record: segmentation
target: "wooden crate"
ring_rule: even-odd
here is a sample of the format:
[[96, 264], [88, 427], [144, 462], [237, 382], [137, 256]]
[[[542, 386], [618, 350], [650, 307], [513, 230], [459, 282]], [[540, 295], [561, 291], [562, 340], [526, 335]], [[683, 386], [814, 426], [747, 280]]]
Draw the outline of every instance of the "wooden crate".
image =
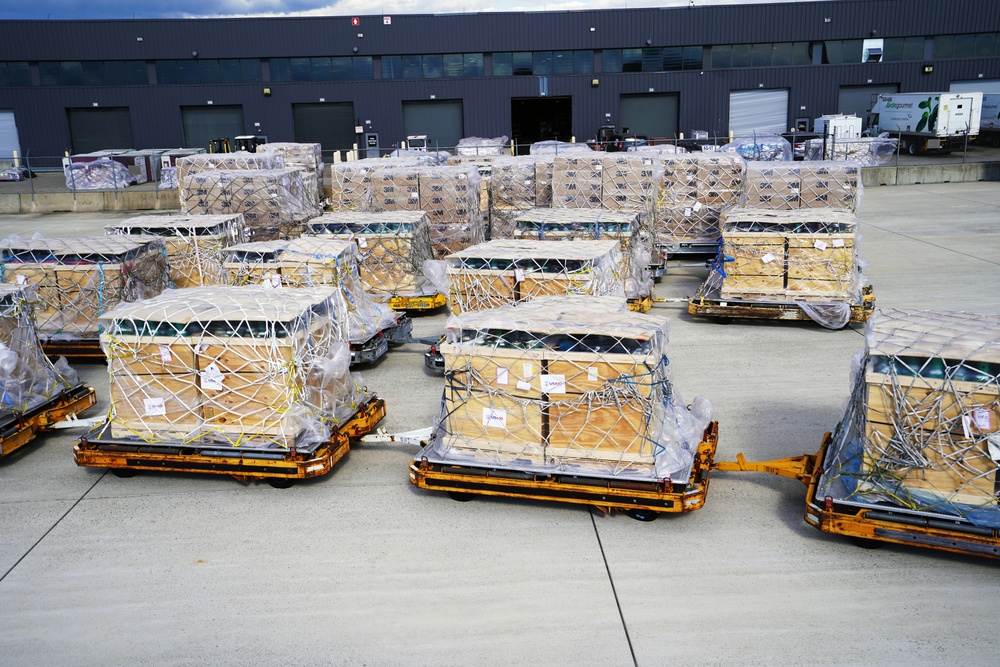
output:
[[975, 431], [979, 433], [994, 433], [1000, 430], [1000, 387], [966, 382], [947, 382], [939, 379], [898, 376], [894, 386], [890, 376], [873, 373], [867, 373], [866, 418], [871, 421], [890, 424], [899, 423], [909, 427], [932, 431], [943, 429], [952, 433], [963, 433], [962, 415], [972, 417], [976, 410], [981, 411]]
[[857, 260], [853, 235], [791, 235], [787, 235], [787, 259], [789, 279], [810, 279], [832, 281], [851, 281], [857, 271]]
[[224, 433], [277, 436], [291, 440], [299, 433], [298, 418], [287, 413], [298, 400], [298, 384], [282, 374], [260, 373], [224, 373], [220, 381], [223, 389], [206, 386], [205, 377], [200, 377], [199, 384], [202, 400], [202, 411], [204, 423], [209, 429]]
[[570, 451], [591, 452], [592, 458], [600, 458], [606, 453], [609, 461], [617, 461], [617, 455], [624, 453], [652, 456], [652, 442], [647, 441], [648, 425], [641, 402], [636, 401], [617, 405], [589, 404], [585, 402], [550, 402], [547, 407], [549, 436], [546, 444], [554, 448], [563, 448]]
[[581, 394], [592, 391], [603, 391], [611, 387], [647, 398], [652, 395], [654, 384], [649, 368], [657, 363], [655, 359], [639, 360], [629, 355], [622, 355], [582, 353], [561, 353], [558, 358], [547, 362], [546, 373], [564, 378], [567, 394]]
[[195, 348], [190, 340], [174, 336], [130, 336], [116, 335], [110, 336], [105, 334], [101, 336], [102, 345], [105, 349], [112, 378], [123, 374], [146, 375], [157, 374], [178, 374], [193, 373], [198, 370], [195, 358]]
[[[445, 364], [445, 373], [453, 374], [451, 382], [460, 387], [466, 387], [473, 391], [499, 391], [521, 398], [541, 399], [540, 379], [544, 363], [545, 353], [539, 351], [486, 348], [471, 348], [465, 345], [453, 346], [445, 344], [442, 348]], [[458, 353], [447, 351], [455, 348]]]
[[450, 437], [445, 441], [457, 446], [472, 446], [485, 449], [494, 449], [506, 443], [541, 446], [543, 442], [542, 407], [540, 400], [520, 399], [482, 392], [459, 392], [446, 390], [445, 397], [446, 420], [445, 429]]
[[117, 437], [140, 437], [148, 440], [183, 438], [200, 428], [202, 424], [201, 396], [197, 384], [197, 375], [193, 373], [170, 375], [135, 375], [124, 373], [113, 376], [110, 383], [112, 418], [112, 436]]

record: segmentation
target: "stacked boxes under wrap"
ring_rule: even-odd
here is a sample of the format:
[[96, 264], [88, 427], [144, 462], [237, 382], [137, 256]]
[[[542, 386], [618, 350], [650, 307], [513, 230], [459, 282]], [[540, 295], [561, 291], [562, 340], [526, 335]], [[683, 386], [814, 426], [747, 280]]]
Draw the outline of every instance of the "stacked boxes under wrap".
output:
[[850, 161], [862, 166], [879, 166], [887, 163], [896, 154], [898, 139], [894, 138], [864, 137], [846, 139], [829, 137], [829, 140], [819, 139], [806, 140], [804, 160], [809, 161], [829, 160], [836, 161]]
[[623, 259], [622, 272], [624, 279], [625, 293], [628, 299], [652, 295], [653, 281], [648, 269], [651, 262], [652, 238], [640, 223], [644, 216], [638, 211], [577, 209], [531, 209], [519, 213], [514, 220], [513, 238], [553, 241], [591, 240], [612, 239], [619, 242]]
[[749, 162], [746, 169], [745, 206], [752, 208], [768, 208], [778, 210], [788, 210], [818, 208], [831, 208], [858, 211], [863, 193], [860, 164], [850, 162], [828, 161], [824, 162], [771, 163], [763, 162]]
[[113, 437], [138, 438], [148, 442], [182, 442], [191, 447], [296, 447], [303, 450], [329, 439], [333, 427], [349, 419], [364, 400], [359, 377], [349, 374], [350, 353], [347, 345], [346, 308], [341, 292], [334, 288], [276, 290], [263, 287], [212, 286], [169, 291], [152, 299], [122, 306], [102, 317], [101, 345], [108, 359], [111, 399], [110, 425]]
[[0, 413], [6, 410], [21, 412], [30, 410], [79, 384], [76, 374], [61, 359], [58, 368], [51, 363], [42, 350], [38, 340], [32, 315], [29, 289], [19, 285], [1, 284], [0, 289]]
[[359, 273], [359, 251], [356, 243], [329, 237], [306, 237], [297, 239], [246, 243], [233, 246], [225, 251], [225, 267], [230, 285], [265, 285], [273, 288], [334, 287], [339, 288], [347, 306], [349, 339], [352, 343], [365, 341], [382, 330], [397, 325], [397, 315], [388, 306], [375, 303], [364, 290]]
[[328, 208], [334, 211], [372, 210], [370, 199], [373, 195], [373, 178], [376, 170], [388, 167], [400, 167], [418, 163], [414, 160], [395, 158], [374, 158], [348, 162], [331, 163], [331, 195]]
[[129, 302], [156, 296], [169, 286], [169, 276], [164, 241], [159, 237], [114, 235], [91, 237], [64, 237], [45, 239], [24, 240], [12, 237], [4, 240], [0, 246], [0, 282], [29, 286], [37, 330], [40, 336], [51, 339], [96, 339], [100, 331], [98, 318], [122, 302]]
[[851, 301], [859, 298], [861, 286], [856, 243], [857, 237], [857, 220], [852, 212], [830, 209], [813, 209], [793, 211], [780, 211], [738, 208], [723, 215], [722, 264], [709, 276], [722, 279], [721, 298], [788, 301]]
[[274, 170], [220, 170], [199, 172], [182, 179], [182, 209], [191, 214], [243, 214], [246, 226], [253, 240], [266, 240], [300, 235], [304, 222], [320, 213], [311, 197], [305, 192], [300, 169], [278, 169]]
[[628, 312], [622, 299], [607, 297], [546, 297], [528, 303], [462, 314], [448, 322], [447, 340], [440, 348], [445, 360], [445, 386], [440, 423], [432, 440], [433, 455], [449, 461], [527, 470], [558, 470], [564, 473], [681, 481], [689, 478], [694, 454], [709, 421], [711, 409], [705, 399], [697, 398], [697, 417], [674, 394], [667, 357], [667, 324], [662, 318]]
[[603, 200], [604, 167], [602, 155], [595, 152], [593, 156], [557, 156], [553, 158], [552, 183], [552, 206], [563, 208], [605, 208]]
[[739, 203], [744, 181], [744, 161], [737, 156], [714, 153], [661, 154], [658, 159], [656, 198], [652, 228], [657, 241], [664, 244], [674, 244], [686, 242], [712, 242], [718, 239], [721, 232], [719, 221], [722, 212]]
[[536, 161], [528, 157], [504, 157], [494, 159], [488, 181], [489, 217], [490, 221], [491, 239], [512, 238], [514, 231], [514, 218], [523, 211], [535, 207], [538, 200], [536, 189], [537, 184], [536, 173]]
[[360, 254], [359, 272], [364, 289], [378, 301], [384, 302], [394, 296], [423, 296], [437, 292], [424, 277], [424, 262], [433, 258], [427, 216], [421, 211], [410, 212], [396, 211], [376, 213], [346, 212], [328, 213], [311, 221], [308, 226], [309, 233], [321, 236], [330, 236], [357, 244]]
[[307, 194], [313, 197], [312, 202], [317, 205], [323, 200], [324, 184], [323, 179], [325, 166], [323, 161], [321, 144], [315, 143], [275, 142], [257, 146], [256, 153], [273, 153], [281, 156], [285, 167], [301, 169], [304, 173], [302, 177], [305, 190]]
[[232, 152], [234, 153], [195, 154], [178, 158], [176, 164], [178, 181], [182, 189], [180, 201], [184, 201], [183, 183], [187, 177], [204, 171], [233, 170], [241, 171], [248, 170], [270, 170], [281, 169], [285, 167], [283, 159], [279, 154], [271, 153]]
[[1000, 464], [1000, 316], [958, 312], [878, 310], [869, 321], [865, 351], [857, 361], [853, 392], [841, 424], [828, 450], [817, 495], [841, 501], [901, 508], [949, 517], [960, 517], [979, 527], [1000, 528], [1000, 506], [997, 498]]
[[248, 240], [242, 214], [224, 215], [150, 215], [134, 217], [105, 227], [107, 234], [146, 235], [164, 237], [172, 287], [179, 288], [228, 283], [227, 275], [222, 264], [222, 253], [225, 248]]
[[500, 239], [474, 246], [449, 256], [446, 261], [449, 280], [449, 306], [456, 314], [508, 305], [531, 300], [544, 296], [586, 295], [595, 296], [625, 296], [622, 272], [622, 254], [619, 242], [611, 240], [577, 240], [554, 243], [549, 241]]

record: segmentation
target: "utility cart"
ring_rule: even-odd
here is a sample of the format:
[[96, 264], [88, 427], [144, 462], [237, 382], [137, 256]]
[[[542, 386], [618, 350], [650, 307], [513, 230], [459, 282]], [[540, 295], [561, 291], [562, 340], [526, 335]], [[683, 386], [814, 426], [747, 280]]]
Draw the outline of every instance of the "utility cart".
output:
[[60, 422], [72, 423], [78, 415], [96, 404], [95, 390], [84, 385], [79, 385], [71, 389], [65, 390], [51, 399], [26, 411], [18, 411], [7, 408], [0, 409], [0, 458], [8, 455], [32, 441], [38, 433], [57, 428]]

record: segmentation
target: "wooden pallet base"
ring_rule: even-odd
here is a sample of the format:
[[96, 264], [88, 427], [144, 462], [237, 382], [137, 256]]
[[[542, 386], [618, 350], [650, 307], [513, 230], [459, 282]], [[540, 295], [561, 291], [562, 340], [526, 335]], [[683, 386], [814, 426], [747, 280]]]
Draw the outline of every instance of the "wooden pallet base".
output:
[[[703, 294], [704, 285], [688, 302], [688, 313], [695, 316], [712, 317], [722, 321], [737, 319], [810, 321], [810, 316], [795, 303], [772, 302], [768, 303], [743, 300], [725, 300], [720, 298], [718, 294]], [[862, 323], [869, 319], [875, 308], [875, 296], [871, 285], [866, 285], [863, 289], [861, 302], [851, 304], [849, 323]]]

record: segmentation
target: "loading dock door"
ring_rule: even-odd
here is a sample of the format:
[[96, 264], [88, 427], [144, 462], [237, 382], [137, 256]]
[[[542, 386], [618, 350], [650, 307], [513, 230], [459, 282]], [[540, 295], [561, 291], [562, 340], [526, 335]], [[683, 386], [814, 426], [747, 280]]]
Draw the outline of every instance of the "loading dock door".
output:
[[730, 92], [730, 111], [729, 130], [736, 136], [745, 136], [755, 134], [780, 134], [788, 130], [788, 89], [772, 89], [768, 90], [734, 91]]
[[228, 106], [190, 106], [181, 108], [184, 137], [184, 146], [190, 148], [203, 148], [207, 150], [210, 140], [217, 138], [227, 138], [232, 142], [234, 137], [246, 134], [245, 130], [242, 106], [236, 105]]
[[14, 151], [21, 155], [18, 136], [13, 110], [0, 110], [0, 164], [11, 163]]
[[982, 92], [986, 94], [1000, 94], [1000, 79], [979, 79], [970, 81], [953, 81], [950, 85], [949, 92]]
[[385, 143], [394, 144], [405, 139], [405, 136], [421, 134], [428, 136], [428, 150], [447, 150], [455, 147], [464, 135], [463, 104], [462, 100], [436, 100], [432, 101], [403, 101], [403, 122], [404, 136], [397, 140], [383, 137]]
[[899, 88], [898, 84], [889, 84], [885, 85], [845, 86], [839, 87], [838, 106], [837, 113], [857, 116], [862, 119], [863, 130], [867, 128], [868, 124], [867, 118], [873, 103], [874, 96], [881, 93], [890, 94], [897, 93]]
[[675, 138], [678, 132], [679, 94], [639, 94], [635, 95], [621, 95], [619, 107], [619, 129], [628, 128], [629, 133], [651, 137], [660, 137]]
[[325, 156], [334, 151], [346, 151], [352, 149], [353, 144], [357, 142], [357, 136], [354, 131], [355, 125], [354, 107], [350, 101], [342, 103], [305, 103], [292, 105], [294, 136], [296, 142], [321, 144]]
[[528, 155], [532, 143], [551, 140], [569, 141], [572, 136], [572, 97], [535, 97], [511, 99], [511, 138], [516, 144], [516, 155]]
[[129, 150], [134, 148], [129, 107], [107, 107], [105, 108], [67, 108], [67, 115], [69, 123], [72, 150], [74, 154], [87, 153], [109, 149]]

